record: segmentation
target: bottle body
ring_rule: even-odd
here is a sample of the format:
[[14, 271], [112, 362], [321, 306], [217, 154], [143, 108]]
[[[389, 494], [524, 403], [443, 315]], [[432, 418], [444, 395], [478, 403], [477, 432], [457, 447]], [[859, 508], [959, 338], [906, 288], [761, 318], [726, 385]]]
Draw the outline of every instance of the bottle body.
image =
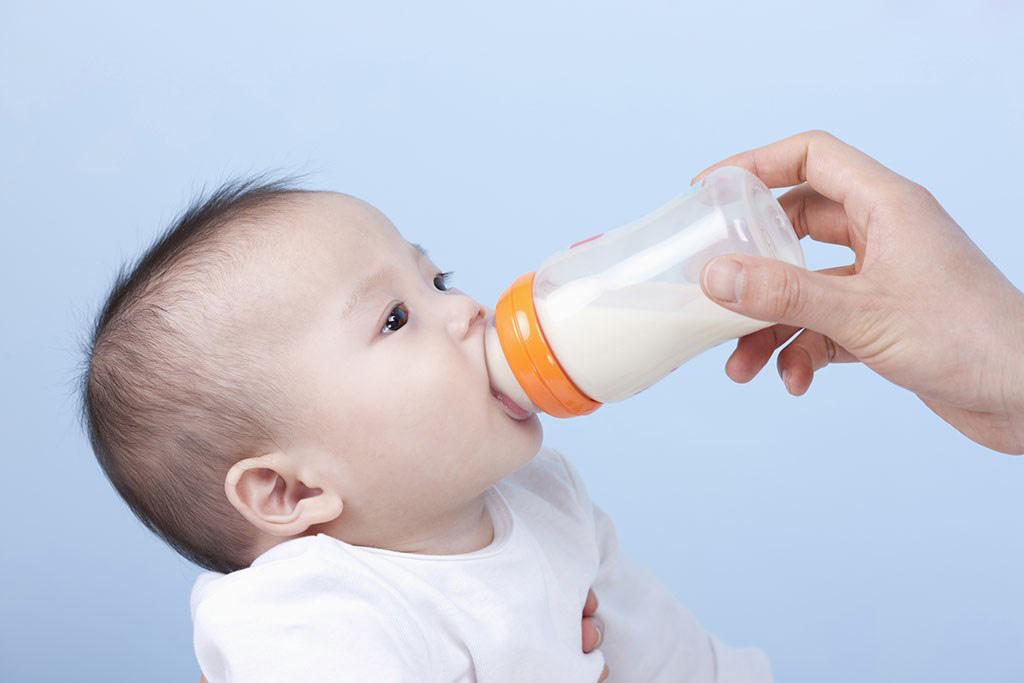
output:
[[[770, 324], [733, 313], [709, 300], [699, 286], [700, 271], [707, 262], [721, 254], [741, 252], [776, 258], [804, 267], [802, 249], [783, 209], [760, 180], [742, 168], [724, 167], [707, 176], [702, 183], [640, 220], [583, 241], [551, 256], [533, 273], [528, 301], [503, 312], [501, 301], [495, 315], [499, 333], [504, 318], [517, 318], [514, 332], [498, 335], [509, 365], [532, 404], [552, 414], [536, 396], [536, 369], [551, 360], [556, 367], [539, 369], [543, 385], [560, 369], [578, 392], [597, 404], [622, 400], [655, 383], [688, 359], [722, 342], [766, 327]], [[517, 347], [539, 342], [526, 361], [516, 359]], [[569, 414], [581, 414], [578, 407], [568, 407]], [[525, 302], [527, 296], [520, 290], [517, 301]], [[565, 392], [555, 386], [552, 392], [561, 397]], [[533, 327], [520, 324], [529, 316]]]
[[726, 310], [704, 297], [698, 285], [676, 285], [664, 283], [642, 283], [631, 286], [626, 294], [631, 298], [642, 297], [651, 303], [651, 308], [605, 302], [578, 307], [567, 304], [556, 296], [537, 301], [538, 318], [559, 363], [581, 392], [602, 404], [623, 400], [650, 386], [699, 353], [727, 340], [736, 338], [763, 328], [766, 324]]

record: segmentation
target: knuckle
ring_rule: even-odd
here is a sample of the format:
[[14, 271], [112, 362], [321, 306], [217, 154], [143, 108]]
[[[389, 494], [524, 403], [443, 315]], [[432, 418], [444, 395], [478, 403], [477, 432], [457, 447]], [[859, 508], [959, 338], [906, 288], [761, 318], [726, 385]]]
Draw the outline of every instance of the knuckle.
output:
[[822, 336], [825, 346], [825, 359], [823, 367], [832, 363], [836, 355], [836, 347], [834, 341], [830, 338], [826, 336]]
[[823, 142], [830, 142], [838, 139], [834, 135], [823, 129], [812, 129], [806, 133], [810, 141]]
[[791, 318], [799, 313], [801, 302], [801, 281], [790, 269], [780, 268], [768, 280], [768, 313], [774, 318], [781, 320]]
[[779, 354], [778, 361], [780, 369], [799, 366], [811, 372], [815, 371], [815, 355], [813, 347], [810, 343], [809, 332], [805, 330], [792, 342], [785, 347]]
[[936, 203], [934, 197], [927, 188], [915, 182], [895, 174], [891, 174], [880, 181], [875, 192], [874, 208], [879, 216], [891, 218], [898, 215], [908, 206], [921, 206]]
[[925, 186], [913, 181], [908, 181], [910, 185], [908, 189], [910, 195], [918, 202], [922, 204], [936, 204], [938, 203], [934, 195]]
[[793, 226], [797, 233], [797, 237], [802, 237], [810, 234], [809, 225], [807, 215], [807, 202], [808, 198], [806, 193], [800, 193], [792, 214], [792, 220]]

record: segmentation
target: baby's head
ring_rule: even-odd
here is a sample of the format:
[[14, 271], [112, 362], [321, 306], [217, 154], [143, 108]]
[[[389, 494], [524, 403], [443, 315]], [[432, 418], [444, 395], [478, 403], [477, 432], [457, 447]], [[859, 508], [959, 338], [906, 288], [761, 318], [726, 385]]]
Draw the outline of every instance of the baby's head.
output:
[[538, 450], [542, 433], [537, 417], [514, 421], [491, 396], [482, 343], [487, 311], [470, 297], [446, 286], [446, 278], [421, 248], [406, 241], [386, 217], [366, 203], [338, 193], [297, 191], [284, 184], [249, 181], [227, 185], [185, 212], [131, 269], [122, 270], [95, 324], [82, 383], [83, 413], [96, 456], [117, 490], [143, 522], [185, 556], [206, 568], [226, 572], [247, 566], [261, 551], [290, 538], [322, 531], [358, 545], [382, 545], [415, 533], [418, 525], [442, 519], [474, 501], [497, 480], [523, 466]]

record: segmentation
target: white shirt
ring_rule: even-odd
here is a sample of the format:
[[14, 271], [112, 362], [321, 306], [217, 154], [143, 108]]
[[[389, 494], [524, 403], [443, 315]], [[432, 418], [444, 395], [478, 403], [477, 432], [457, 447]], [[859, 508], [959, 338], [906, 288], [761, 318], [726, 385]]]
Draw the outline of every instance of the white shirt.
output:
[[[494, 539], [486, 548], [460, 555], [420, 555], [352, 545], [323, 534], [283, 542], [256, 558], [251, 567], [225, 575], [209, 572], [198, 577], [191, 596], [195, 652], [208, 683], [367, 682], [595, 683], [607, 661], [612, 682], [758, 683], [772, 680], [767, 659], [759, 649], [731, 649], [705, 632], [659, 580], [622, 554], [611, 520], [590, 501], [578, 474], [559, 452], [543, 447], [530, 463], [486, 491], [485, 502], [493, 521]], [[599, 600], [598, 615], [606, 626], [600, 649], [584, 655], [581, 640], [581, 615], [587, 591], [592, 587]]]

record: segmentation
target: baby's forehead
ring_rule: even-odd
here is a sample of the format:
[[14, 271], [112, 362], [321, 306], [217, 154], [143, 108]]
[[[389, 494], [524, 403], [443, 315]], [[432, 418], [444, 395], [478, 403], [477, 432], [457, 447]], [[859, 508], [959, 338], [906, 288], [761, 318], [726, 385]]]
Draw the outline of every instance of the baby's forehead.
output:
[[277, 315], [309, 305], [322, 298], [338, 296], [353, 288], [369, 273], [409, 260], [414, 248], [382, 213], [370, 204], [350, 196], [331, 192], [309, 193], [283, 206], [276, 207], [261, 218], [254, 241], [257, 246], [251, 258], [247, 258], [236, 281], [240, 294], [253, 305], [249, 308], [277, 311]]
[[330, 192], [309, 192], [288, 198], [242, 224], [237, 239], [252, 246], [231, 249], [243, 255], [246, 265], [242, 274], [245, 279], [262, 278], [299, 278], [306, 276], [322, 278], [330, 274], [353, 273], [379, 263], [391, 262], [408, 254], [409, 244], [386, 216], [370, 204], [351, 196]]
[[347, 247], [354, 259], [362, 261], [368, 251], [380, 250], [384, 253], [403, 245], [405, 241], [390, 220], [380, 211], [368, 203], [351, 196], [332, 192], [306, 193], [291, 206], [291, 210], [278, 223], [279, 233], [286, 237], [290, 237], [297, 247], [321, 253], [325, 247]]

